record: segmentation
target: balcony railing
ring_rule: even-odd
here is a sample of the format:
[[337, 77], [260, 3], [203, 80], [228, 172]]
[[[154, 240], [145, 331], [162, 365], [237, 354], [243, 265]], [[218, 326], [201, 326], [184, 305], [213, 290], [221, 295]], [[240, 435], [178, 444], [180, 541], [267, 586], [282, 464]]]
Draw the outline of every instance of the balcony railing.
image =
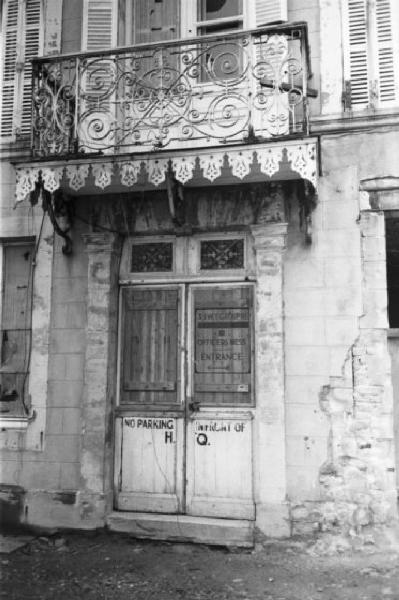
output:
[[85, 153], [117, 154], [176, 148], [207, 147], [225, 143], [241, 143], [307, 133], [307, 86], [309, 65], [306, 24], [299, 23], [230, 34], [115, 49], [107, 51], [35, 59], [33, 66], [33, 96], [32, 147], [34, 156], [45, 157]]

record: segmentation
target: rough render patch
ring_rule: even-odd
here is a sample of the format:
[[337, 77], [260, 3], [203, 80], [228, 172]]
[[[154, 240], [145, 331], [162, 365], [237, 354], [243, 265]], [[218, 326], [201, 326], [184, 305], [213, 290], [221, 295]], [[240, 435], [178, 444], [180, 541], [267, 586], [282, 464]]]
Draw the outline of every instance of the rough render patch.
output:
[[[386, 370], [386, 331], [366, 330], [361, 333], [346, 355], [342, 372], [352, 371], [352, 382], [345, 376], [331, 378], [329, 385], [323, 386], [320, 392], [320, 407], [330, 422], [330, 431], [328, 445], [328, 459], [319, 470], [320, 502], [304, 502], [290, 507], [293, 534], [312, 534], [322, 532], [341, 535], [340, 542], [335, 536], [324, 542], [317, 542], [321, 547], [314, 552], [320, 552], [323, 546], [325, 553], [339, 551], [348, 544], [353, 546], [367, 544], [395, 545], [393, 532], [397, 530], [396, 492], [394, 478], [393, 435], [391, 418], [383, 419], [385, 413], [390, 410], [389, 393], [387, 399], [387, 388], [390, 382], [380, 383], [380, 370]], [[369, 362], [369, 356], [378, 357], [379, 362]], [[386, 534], [390, 526], [394, 526], [390, 535]]]

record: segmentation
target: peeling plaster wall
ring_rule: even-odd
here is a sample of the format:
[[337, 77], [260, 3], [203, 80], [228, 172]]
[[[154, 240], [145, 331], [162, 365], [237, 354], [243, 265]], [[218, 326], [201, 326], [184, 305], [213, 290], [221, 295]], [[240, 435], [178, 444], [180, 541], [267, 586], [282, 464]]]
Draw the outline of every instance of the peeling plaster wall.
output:
[[359, 205], [359, 183], [364, 178], [399, 174], [395, 158], [398, 145], [397, 133], [381, 131], [326, 138], [322, 140], [322, 158], [323, 176], [320, 180], [318, 206], [313, 217], [313, 244], [307, 248], [292, 227], [289, 233], [285, 270], [285, 299], [287, 476], [293, 533], [311, 533], [322, 530], [347, 534], [364, 541], [375, 541], [375, 532], [397, 520], [391, 367], [387, 344], [387, 297], [386, 292], [384, 216], [363, 203]]

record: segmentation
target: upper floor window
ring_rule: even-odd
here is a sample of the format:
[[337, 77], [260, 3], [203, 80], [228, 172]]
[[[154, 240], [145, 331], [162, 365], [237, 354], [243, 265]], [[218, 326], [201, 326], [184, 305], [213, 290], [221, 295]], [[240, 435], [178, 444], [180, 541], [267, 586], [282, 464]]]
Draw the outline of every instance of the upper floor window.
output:
[[30, 129], [32, 94], [31, 87], [32, 68], [30, 60], [40, 54], [42, 46], [42, 33], [41, 29], [42, 13], [42, 0], [5, 0], [3, 3], [1, 37], [2, 56], [1, 73], [1, 138], [5, 140], [14, 138], [18, 135], [29, 135]]
[[202, 35], [207, 34], [216, 34], [222, 31], [232, 31], [243, 28], [243, 0], [198, 0], [198, 12], [197, 33]]
[[117, 45], [121, 46], [164, 41], [180, 38], [223, 33], [236, 30], [253, 28], [273, 22], [287, 19], [287, 0], [118, 0], [84, 0], [84, 11], [82, 33], [82, 46], [84, 50], [101, 50]]
[[399, 98], [399, 4], [396, 0], [345, 0], [343, 4], [344, 58], [344, 75], [347, 101], [353, 109], [390, 107], [398, 104]]

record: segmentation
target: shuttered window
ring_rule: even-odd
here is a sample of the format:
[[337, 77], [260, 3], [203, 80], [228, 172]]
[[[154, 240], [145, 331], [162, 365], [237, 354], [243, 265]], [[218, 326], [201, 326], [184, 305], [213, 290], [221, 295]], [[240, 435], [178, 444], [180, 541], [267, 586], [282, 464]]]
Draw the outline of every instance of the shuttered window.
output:
[[346, 82], [350, 82], [351, 97], [350, 104], [353, 109], [386, 107], [397, 105], [399, 98], [399, 47], [397, 37], [398, 33], [393, 26], [399, 22], [398, 3], [394, 0], [345, 0], [343, 7], [344, 55], [344, 77]]
[[41, 0], [5, 0], [2, 23], [3, 39], [2, 90], [1, 113], [1, 135], [2, 139], [14, 137], [16, 135], [29, 135], [31, 118], [31, 105], [32, 99], [31, 86], [32, 68], [30, 60], [40, 54], [42, 45], [42, 36], [41, 29], [42, 13]]
[[0, 416], [6, 417], [22, 416], [26, 414], [24, 406], [26, 402], [27, 379], [31, 341], [32, 259], [34, 251], [34, 244], [3, 245], [3, 259], [2, 264], [3, 270], [1, 304], [1, 334], [0, 357]]

